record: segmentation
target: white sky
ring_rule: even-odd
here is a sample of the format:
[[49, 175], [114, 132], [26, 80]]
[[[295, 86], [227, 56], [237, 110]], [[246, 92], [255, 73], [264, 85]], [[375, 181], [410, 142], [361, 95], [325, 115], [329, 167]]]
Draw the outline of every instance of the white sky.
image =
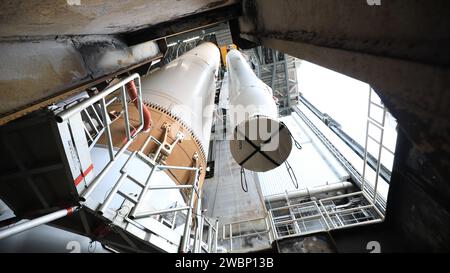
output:
[[[302, 60], [298, 70], [298, 78], [299, 90], [303, 95], [307, 99], [322, 112], [327, 114], [341, 124], [343, 130], [364, 147], [365, 141], [367, 121], [368, 107], [369, 85], [363, 82], [311, 63]], [[395, 128], [397, 123], [389, 113], [386, 122], [386, 129], [384, 139], [384, 145], [391, 150], [395, 152], [395, 147], [397, 135]], [[383, 150], [382, 159], [382, 163], [388, 168], [392, 168], [393, 156]], [[369, 143], [369, 152], [376, 157], [378, 146], [374, 143]], [[379, 103], [380, 101], [374, 91], [372, 101]], [[376, 117], [376, 110], [373, 106], [372, 116]], [[375, 136], [380, 132], [371, 131], [371, 135]]]

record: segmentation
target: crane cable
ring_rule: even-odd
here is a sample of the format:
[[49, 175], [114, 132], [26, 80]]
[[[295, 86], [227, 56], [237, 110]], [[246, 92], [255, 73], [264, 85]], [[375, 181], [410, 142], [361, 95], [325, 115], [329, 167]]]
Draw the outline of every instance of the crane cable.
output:
[[248, 192], [248, 185], [246, 177], [245, 171], [243, 167], [241, 167], [241, 185], [242, 189], [244, 192]]
[[286, 168], [293, 184], [296, 189], [300, 188], [299, 187], [298, 181], [295, 175], [294, 171], [288, 161], [286, 159], [285, 164]]
[[[294, 143], [294, 144], [298, 150], [301, 150], [302, 148], [301, 144], [295, 139], [290, 130], [287, 130], [290, 136]], [[287, 127], [284, 122], [280, 122], [283, 126], [287, 128]]]

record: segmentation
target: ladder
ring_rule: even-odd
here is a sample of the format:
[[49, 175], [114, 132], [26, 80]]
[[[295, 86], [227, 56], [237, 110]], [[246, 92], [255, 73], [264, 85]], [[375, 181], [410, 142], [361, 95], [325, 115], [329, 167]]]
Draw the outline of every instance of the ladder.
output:
[[[369, 86], [368, 112], [367, 121], [365, 143], [364, 161], [362, 177], [362, 184], [361, 188], [364, 192], [367, 180], [366, 175], [366, 169], [368, 162], [368, 152], [369, 140], [375, 143], [378, 147], [376, 155], [376, 161], [377, 163], [375, 171], [375, 179], [372, 192], [373, 200], [374, 204], [377, 199], [378, 191], [377, 191], [380, 174], [381, 166], [381, 158], [383, 150], [384, 150], [394, 155], [394, 152], [387, 147], [383, 144], [385, 129], [386, 116], [388, 111], [382, 102], [378, 103], [372, 100], [373, 96], [373, 90], [371, 86]], [[381, 113], [381, 117], [374, 116], [373, 109], [378, 109]], [[372, 128], [376, 130], [379, 134], [374, 135]]]
[[[313, 132], [322, 142], [327, 148], [350, 174], [353, 180], [359, 184], [363, 190], [373, 196], [375, 191], [375, 189], [369, 184], [363, 183], [363, 175], [358, 172], [358, 171], [330, 141], [297, 106], [291, 107], [296, 113], [307, 125]], [[376, 202], [375, 203], [380, 210], [384, 213], [386, 208], [386, 201], [379, 196], [375, 195], [376, 197]], [[367, 164], [367, 160], [366, 162], [365, 167]]]
[[[180, 252], [211, 252], [217, 249], [210, 235], [208, 248], [202, 247], [203, 230], [205, 225], [211, 226], [211, 221], [204, 216], [200, 208], [200, 201], [195, 204], [195, 196], [199, 201], [201, 197], [201, 191], [199, 187], [200, 168], [196, 166], [170, 166], [165, 164], [165, 158], [169, 155], [176, 144], [184, 138], [183, 134], [178, 133], [174, 142], [168, 143], [167, 133], [170, 129], [170, 125], [163, 125], [166, 133], [162, 142], [149, 134], [142, 146], [137, 150], [131, 153], [126, 152], [128, 148], [142, 131], [143, 123], [142, 96], [139, 74], [134, 74], [90, 98], [79, 101], [75, 106], [68, 108], [57, 114], [57, 120], [61, 122], [79, 114], [82, 116], [83, 125], [90, 150], [94, 145], [101, 135], [105, 134], [109, 159], [104, 167], [98, 170], [96, 175], [79, 196], [84, 205], [110, 221], [113, 229], [118, 230], [122, 237], [127, 238], [125, 232], [130, 225], [147, 234], [140, 239], [145, 240], [146, 236], [155, 234], [172, 245], [170, 249], [177, 245]], [[143, 204], [149, 191], [172, 190], [184, 191], [187, 204], [177, 204], [168, 208], [150, 211], [142, 210]], [[87, 200], [102, 181], [117, 163], [122, 156], [127, 156], [125, 163], [121, 163], [119, 176], [112, 186], [104, 200], [96, 200], [97, 206]], [[155, 171], [185, 170], [193, 173], [193, 180], [177, 185], [153, 186]], [[131, 81], [137, 81], [138, 95], [138, 112], [141, 119], [138, 127], [130, 133], [130, 124], [127, 105], [125, 85]], [[117, 151], [112, 142], [111, 124], [116, 121], [120, 115], [124, 115], [124, 125], [127, 138], [125, 143]], [[143, 179], [137, 177], [129, 167], [131, 162], [137, 158], [148, 167], [149, 174]], [[160, 231], [174, 228], [176, 215], [185, 214], [184, 220], [185, 224], [182, 238], [176, 233], [165, 234]], [[116, 195], [123, 199], [122, 208], [125, 204], [131, 208], [125, 214], [118, 217], [121, 208], [114, 210], [115, 217], [111, 217], [111, 204]], [[108, 105], [119, 99], [123, 107], [117, 115], [111, 116], [107, 111]], [[138, 190], [131, 194], [125, 191], [124, 187], [125, 181], [131, 181]], [[173, 225], [162, 222], [161, 216], [169, 213], [174, 213]], [[152, 228], [139, 223], [139, 219], [152, 219], [159, 222], [155, 224], [152, 220]], [[156, 152], [149, 154], [144, 153], [149, 144], [155, 145]], [[195, 233], [194, 242], [191, 241], [191, 234], [195, 224]], [[208, 229], [208, 233], [216, 233], [217, 227]], [[194, 213], [198, 217], [196, 223], [192, 220]], [[131, 249], [137, 247], [130, 243]]]
[[[217, 251], [217, 242], [218, 220], [215, 223], [206, 217], [201, 210], [201, 191], [199, 187], [200, 168], [196, 167], [170, 166], [160, 164], [156, 162], [157, 155], [150, 156], [143, 153], [149, 143], [153, 142], [157, 145], [156, 150], [159, 150], [159, 146], [165, 145], [150, 135], [140, 149], [129, 155], [125, 163], [121, 169], [121, 175], [114, 185], [105, 199], [96, 211], [101, 214], [106, 213], [110, 203], [117, 194], [121, 196], [132, 205], [132, 208], [124, 218], [127, 222], [152, 232], [155, 232], [136, 221], [140, 219], [157, 216], [159, 222], [173, 230], [178, 213], [186, 212], [184, 216], [184, 232], [179, 247], [179, 252], [192, 252], [196, 253]], [[180, 205], [176, 203], [168, 208], [159, 210], [147, 211], [143, 211], [140, 209], [145, 200], [145, 196], [149, 191], [168, 190], [168, 189], [187, 190], [188, 205]], [[185, 183], [180, 185], [166, 186], [152, 186], [151, 183], [155, 170], [187, 170], [193, 172], [194, 178], [191, 184]], [[129, 164], [134, 158], [138, 158], [145, 162], [150, 168], [150, 172], [144, 182], [136, 178], [127, 168]], [[140, 192], [134, 196], [129, 194], [121, 190], [120, 187], [127, 178], [139, 186]], [[171, 224], [161, 216], [170, 213], [174, 213]], [[192, 220], [194, 213], [198, 217], [195, 226]], [[207, 232], [207, 242], [203, 241], [205, 227]], [[195, 206], [195, 196], [197, 196], [197, 203]], [[162, 237], [168, 234], [157, 234]], [[191, 240], [193, 234], [193, 244]]]

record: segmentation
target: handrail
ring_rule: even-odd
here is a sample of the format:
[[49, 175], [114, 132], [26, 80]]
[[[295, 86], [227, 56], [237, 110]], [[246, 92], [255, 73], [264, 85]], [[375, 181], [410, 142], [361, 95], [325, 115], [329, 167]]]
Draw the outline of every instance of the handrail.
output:
[[59, 210], [33, 219], [22, 223], [18, 223], [10, 227], [0, 230], [0, 240], [17, 234], [53, 221], [64, 217], [72, 214], [80, 208], [77, 206], [73, 206], [75, 207], [70, 207]]
[[[267, 234], [270, 244], [275, 240], [276, 232], [273, 228], [275, 225], [271, 222], [270, 215], [269, 211], [266, 216], [248, 220], [231, 222], [226, 224], [222, 226], [222, 240], [230, 241], [230, 251], [233, 251], [233, 239], [239, 239], [251, 236], [258, 236]], [[257, 221], [264, 221], [265, 229], [259, 231], [254, 228], [254, 232], [247, 233], [245, 234], [233, 235], [233, 225], [240, 225], [246, 223], [254, 222]], [[226, 226], [228, 226], [229, 236], [226, 236]]]
[[127, 83], [136, 79], [140, 79], [139, 75], [136, 73], [130, 76], [129, 76], [110, 87], [95, 95], [86, 100], [83, 101], [57, 114], [56, 117], [57, 122], [61, 123], [84, 109], [98, 102], [102, 99], [106, 97], [118, 89], [122, 87]]

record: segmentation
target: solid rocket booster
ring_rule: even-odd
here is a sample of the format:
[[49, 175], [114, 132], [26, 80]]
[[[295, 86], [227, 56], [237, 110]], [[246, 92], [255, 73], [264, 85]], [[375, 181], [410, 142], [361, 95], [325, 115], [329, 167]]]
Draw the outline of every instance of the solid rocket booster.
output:
[[229, 84], [229, 93], [230, 105], [229, 116], [231, 125], [233, 129], [233, 134], [230, 144], [230, 148], [232, 155], [238, 164], [246, 169], [258, 172], [263, 172], [271, 170], [279, 166], [284, 163], [290, 154], [292, 147], [292, 138], [288, 128], [278, 120], [278, 111], [271, 88], [264, 83], [256, 76], [243, 56], [238, 50], [231, 50], [227, 56], [227, 65]]
[[[152, 142], [143, 152], [161, 164], [173, 166], [200, 167], [202, 171], [198, 180], [200, 187], [205, 178], [212, 122], [213, 118], [216, 77], [220, 63], [220, 51], [213, 43], [205, 42], [174, 60], [168, 64], [146, 76], [141, 78], [142, 97], [146, 107], [151, 114], [152, 126], [150, 132], [141, 132], [127, 150], [131, 152], [139, 150], [150, 134], [162, 143], [159, 149]], [[193, 183], [192, 171], [183, 170], [172, 170], [166, 174], [177, 184]], [[113, 141], [119, 147], [125, 137], [122, 122], [116, 122], [112, 125]], [[140, 120], [135, 107], [130, 103], [128, 109], [132, 126]], [[118, 103], [117, 107], [118, 111], [122, 107]], [[114, 108], [114, 104], [110, 108]]]

